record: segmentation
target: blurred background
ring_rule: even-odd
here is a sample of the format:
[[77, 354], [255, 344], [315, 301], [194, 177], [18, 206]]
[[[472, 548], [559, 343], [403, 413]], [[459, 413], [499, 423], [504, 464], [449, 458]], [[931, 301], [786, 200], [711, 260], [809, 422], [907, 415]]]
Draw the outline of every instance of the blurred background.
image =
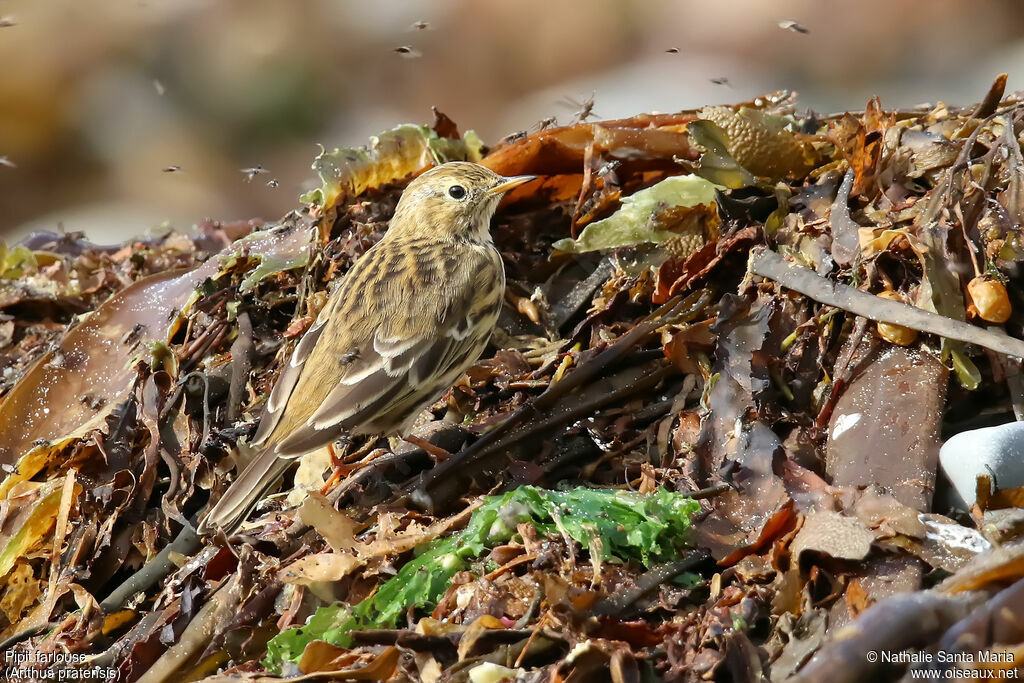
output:
[[964, 1], [861, 0], [843, 3], [790, 0], [639, 1], [607, 0], [422, 0], [415, 2], [341, 0], [0, 0], [0, 239], [10, 241], [34, 230], [84, 231], [95, 242], [112, 243], [168, 225], [184, 230], [204, 219], [276, 218], [298, 205], [297, 195], [315, 185], [310, 165], [320, 143], [329, 148], [363, 145], [368, 136], [403, 122], [430, 123], [432, 105], [491, 144], [511, 132], [536, 130], [544, 118], [567, 124], [591, 95], [595, 115], [606, 118], [740, 101], [785, 87], [799, 92], [801, 106], [823, 112], [860, 109], [876, 93], [888, 108], [938, 101], [964, 105], [981, 99], [997, 72], [1010, 72], [1008, 91], [1024, 88], [1024, 15], [1017, 0]]

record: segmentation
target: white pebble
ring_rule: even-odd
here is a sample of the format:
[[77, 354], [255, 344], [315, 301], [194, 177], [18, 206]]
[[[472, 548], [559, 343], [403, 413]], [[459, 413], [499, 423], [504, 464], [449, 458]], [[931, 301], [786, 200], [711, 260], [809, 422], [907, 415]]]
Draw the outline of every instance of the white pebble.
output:
[[940, 451], [940, 465], [967, 508], [976, 502], [976, 480], [979, 475], [990, 475], [1001, 490], [1024, 486], [1024, 422], [1013, 422], [997, 426], [966, 431], [955, 435], [944, 443]]

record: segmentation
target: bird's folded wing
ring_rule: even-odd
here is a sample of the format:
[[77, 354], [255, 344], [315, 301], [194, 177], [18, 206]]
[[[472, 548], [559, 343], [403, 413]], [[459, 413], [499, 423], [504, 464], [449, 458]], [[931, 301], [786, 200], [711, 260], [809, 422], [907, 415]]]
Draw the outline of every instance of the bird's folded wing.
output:
[[346, 430], [358, 430], [359, 426], [388, 425], [396, 428], [412, 411], [446, 387], [440, 383], [454, 381], [449, 379], [452, 368], [459, 369], [469, 353], [479, 353], [482, 342], [479, 338], [465, 337], [459, 339], [435, 329], [433, 334], [400, 343], [376, 340], [361, 355], [360, 362], [354, 364], [352, 370], [340, 378], [326, 397], [302, 423], [297, 425], [277, 443], [275, 450], [281, 456], [297, 455], [331, 442]]
[[460, 310], [457, 320], [442, 320], [440, 324], [423, 326], [423, 333], [400, 339], [384, 336], [386, 329], [380, 326], [371, 339], [331, 353], [324, 352], [328, 345], [316, 346], [306, 354], [298, 355], [308, 341], [322, 333], [311, 329], [297, 349], [272, 394], [256, 438], [266, 440], [278, 425], [281, 433], [273, 437], [274, 451], [283, 457], [299, 455], [333, 441], [346, 431], [359, 431], [359, 427], [380, 428], [381, 432], [399, 426], [409, 415], [455, 380], [458, 373], [481, 352], [494, 321], [482, 319], [496, 316], [497, 305], [491, 310]]
[[478, 354], [484, 341], [477, 335], [463, 335], [460, 340], [448, 329], [433, 328], [429, 335], [399, 341], [376, 338], [367, 353], [373, 360], [362, 367], [360, 372], [351, 373], [342, 378], [305, 424], [280, 443], [279, 451], [283, 453], [302, 451], [317, 441], [316, 433], [330, 433], [340, 429], [352, 429], [359, 426], [389, 424], [396, 428], [414, 411], [455, 379], [450, 377], [452, 370], [459, 371], [471, 353]]

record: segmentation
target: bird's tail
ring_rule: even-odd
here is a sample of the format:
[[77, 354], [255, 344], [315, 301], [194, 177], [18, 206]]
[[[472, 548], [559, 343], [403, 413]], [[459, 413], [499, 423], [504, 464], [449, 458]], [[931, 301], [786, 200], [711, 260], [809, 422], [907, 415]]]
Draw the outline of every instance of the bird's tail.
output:
[[198, 530], [201, 535], [210, 534], [221, 528], [229, 535], [243, 522], [256, 503], [277, 484], [293, 460], [279, 457], [271, 448], [258, 453], [243, 470], [201, 522]]

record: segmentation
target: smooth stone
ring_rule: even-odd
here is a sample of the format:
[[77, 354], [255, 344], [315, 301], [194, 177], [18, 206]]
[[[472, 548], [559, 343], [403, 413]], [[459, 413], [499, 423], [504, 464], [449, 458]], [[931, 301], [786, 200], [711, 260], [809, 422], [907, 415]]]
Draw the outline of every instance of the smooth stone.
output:
[[1012, 422], [1006, 424], [961, 432], [948, 439], [940, 449], [940, 465], [966, 509], [976, 502], [976, 480], [979, 475], [993, 476], [993, 485], [1005, 489], [1024, 486], [1024, 422]]

